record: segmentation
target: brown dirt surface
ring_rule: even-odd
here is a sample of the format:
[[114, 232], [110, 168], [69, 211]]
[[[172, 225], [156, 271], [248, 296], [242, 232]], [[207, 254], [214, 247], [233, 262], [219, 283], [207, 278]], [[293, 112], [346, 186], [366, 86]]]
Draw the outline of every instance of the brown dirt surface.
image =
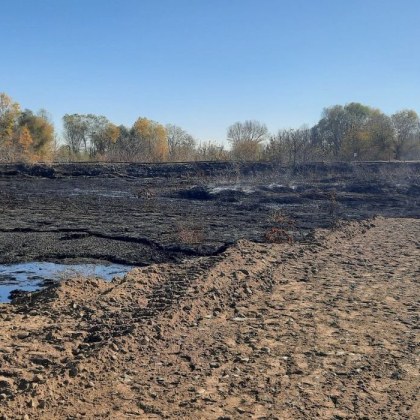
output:
[[333, 230], [319, 229], [303, 243], [264, 244], [241, 240], [218, 256], [204, 256], [178, 263], [158, 264], [136, 269], [124, 277], [109, 283], [96, 279], [74, 279], [0, 306], [0, 411], [5, 419], [72, 419], [76, 418], [143, 419], [179, 418], [184, 419], [415, 419], [419, 412], [418, 315], [420, 264], [420, 219], [378, 218], [369, 221], [342, 223]]

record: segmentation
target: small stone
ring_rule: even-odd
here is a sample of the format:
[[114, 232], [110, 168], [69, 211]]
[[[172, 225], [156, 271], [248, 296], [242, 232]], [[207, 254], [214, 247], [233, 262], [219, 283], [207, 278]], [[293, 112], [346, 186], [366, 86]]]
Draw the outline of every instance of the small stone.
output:
[[112, 354], [111, 357], [111, 359], [115, 361], [119, 359], [118, 358], [115, 354]]
[[149, 337], [145, 336], [140, 340], [140, 344], [143, 345], [147, 345], [150, 341]]
[[71, 368], [70, 366], [69, 372], [69, 376], [71, 377], [75, 377], [77, 376], [79, 372], [76, 366], [72, 366]]
[[6, 379], [4, 380], [0, 380], [0, 390], [2, 390], [6, 391], [10, 390], [12, 386], [11, 383], [10, 379]]
[[114, 343], [112, 343], [111, 346], [112, 349], [117, 352], [119, 351], [119, 347]]
[[33, 379], [33, 382], [38, 383], [44, 383], [45, 381], [43, 376], [39, 374], [37, 375], [35, 375]]
[[210, 368], [219, 368], [220, 366], [220, 364], [216, 362], [212, 362], [209, 364]]

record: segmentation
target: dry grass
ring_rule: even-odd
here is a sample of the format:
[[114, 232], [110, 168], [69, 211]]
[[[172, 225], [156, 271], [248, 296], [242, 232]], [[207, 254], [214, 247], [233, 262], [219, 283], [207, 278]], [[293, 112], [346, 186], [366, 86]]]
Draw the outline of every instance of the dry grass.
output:
[[204, 239], [204, 233], [202, 227], [194, 226], [187, 224], [179, 224], [177, 227], [177, 233], [176, 231], [177, 240], [182, 243], [191, 245], [203, 243]]
[[290, 244], [294, 242], [295, 234], [298, 233], [298, 229], [296, 225], [296, 221], [286, 214], [279, 210], [275, 210], [269, 217], [269, 221], [274, 225], [265, 232], [264, 237], [267, 242], [274, 243], [290, 243]]

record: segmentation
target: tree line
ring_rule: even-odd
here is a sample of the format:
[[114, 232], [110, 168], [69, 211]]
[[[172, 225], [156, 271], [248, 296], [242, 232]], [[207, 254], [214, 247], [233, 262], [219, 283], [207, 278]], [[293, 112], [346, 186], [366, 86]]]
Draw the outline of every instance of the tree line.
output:
[[29, 109], [21, 110], [20, 105], [4, 93], [0, 93], [0, 162], [73, 161], [108, 161], [151, 162], [208, 160], [271, 161], [290, 164], [321, 160], [397, 160], [420, 159], [420, 118], [414, 110], [401, 110], [389, 116], [377, 109], [358, 103], [332, 106], [324, 109], [318, 123], [312, 127], [304, 126], [297, 129], [283, 129], [271, 134], [266, 125], [258, 121], [235, 122], [227, 130], [228, 149], [212, 141], [200, 142], [179, 126], [171, 124], [164, 125], [140, 116], [131, 127], [114, 124], [104, 116], [91, 114], [64, 114], [62, 138], [59, 142], [52, 123], [45, 109], [35, 113]]
[[52, 156], [54, 140], [55, 138], [53, 125], [50, 120], [48, 114], [45, 110], [40, 110], [36, 114], [27, 109], [22, 111], [19, 104], [3, 93], [0, 93], [0, 161], [4, 162], [23, 161], [38, 161], [49, 160]]

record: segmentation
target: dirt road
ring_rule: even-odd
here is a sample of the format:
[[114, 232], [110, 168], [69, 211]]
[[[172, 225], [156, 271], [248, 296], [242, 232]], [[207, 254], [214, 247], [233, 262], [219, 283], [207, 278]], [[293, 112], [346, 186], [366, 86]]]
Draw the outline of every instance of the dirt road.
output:
[[138, 419], [180, 418], [195, 419], [292, 419], [325, 418], [414, 419], [419, 412], [418, 314], [420, 266], [420, 219], [378, 219], [344, 224], [333, 231], [317, 230], [309, 242], [290, 244], [258, 244], [243, 240], [217, 256], [201, 257], [178, 264], [160, 264], [134, 270], [124, 278], [108, 283], [98, 280], [74, 279], [12, 305], [0, 305], [0, 411], [4, 418], [57, 419], [89, 418]]

